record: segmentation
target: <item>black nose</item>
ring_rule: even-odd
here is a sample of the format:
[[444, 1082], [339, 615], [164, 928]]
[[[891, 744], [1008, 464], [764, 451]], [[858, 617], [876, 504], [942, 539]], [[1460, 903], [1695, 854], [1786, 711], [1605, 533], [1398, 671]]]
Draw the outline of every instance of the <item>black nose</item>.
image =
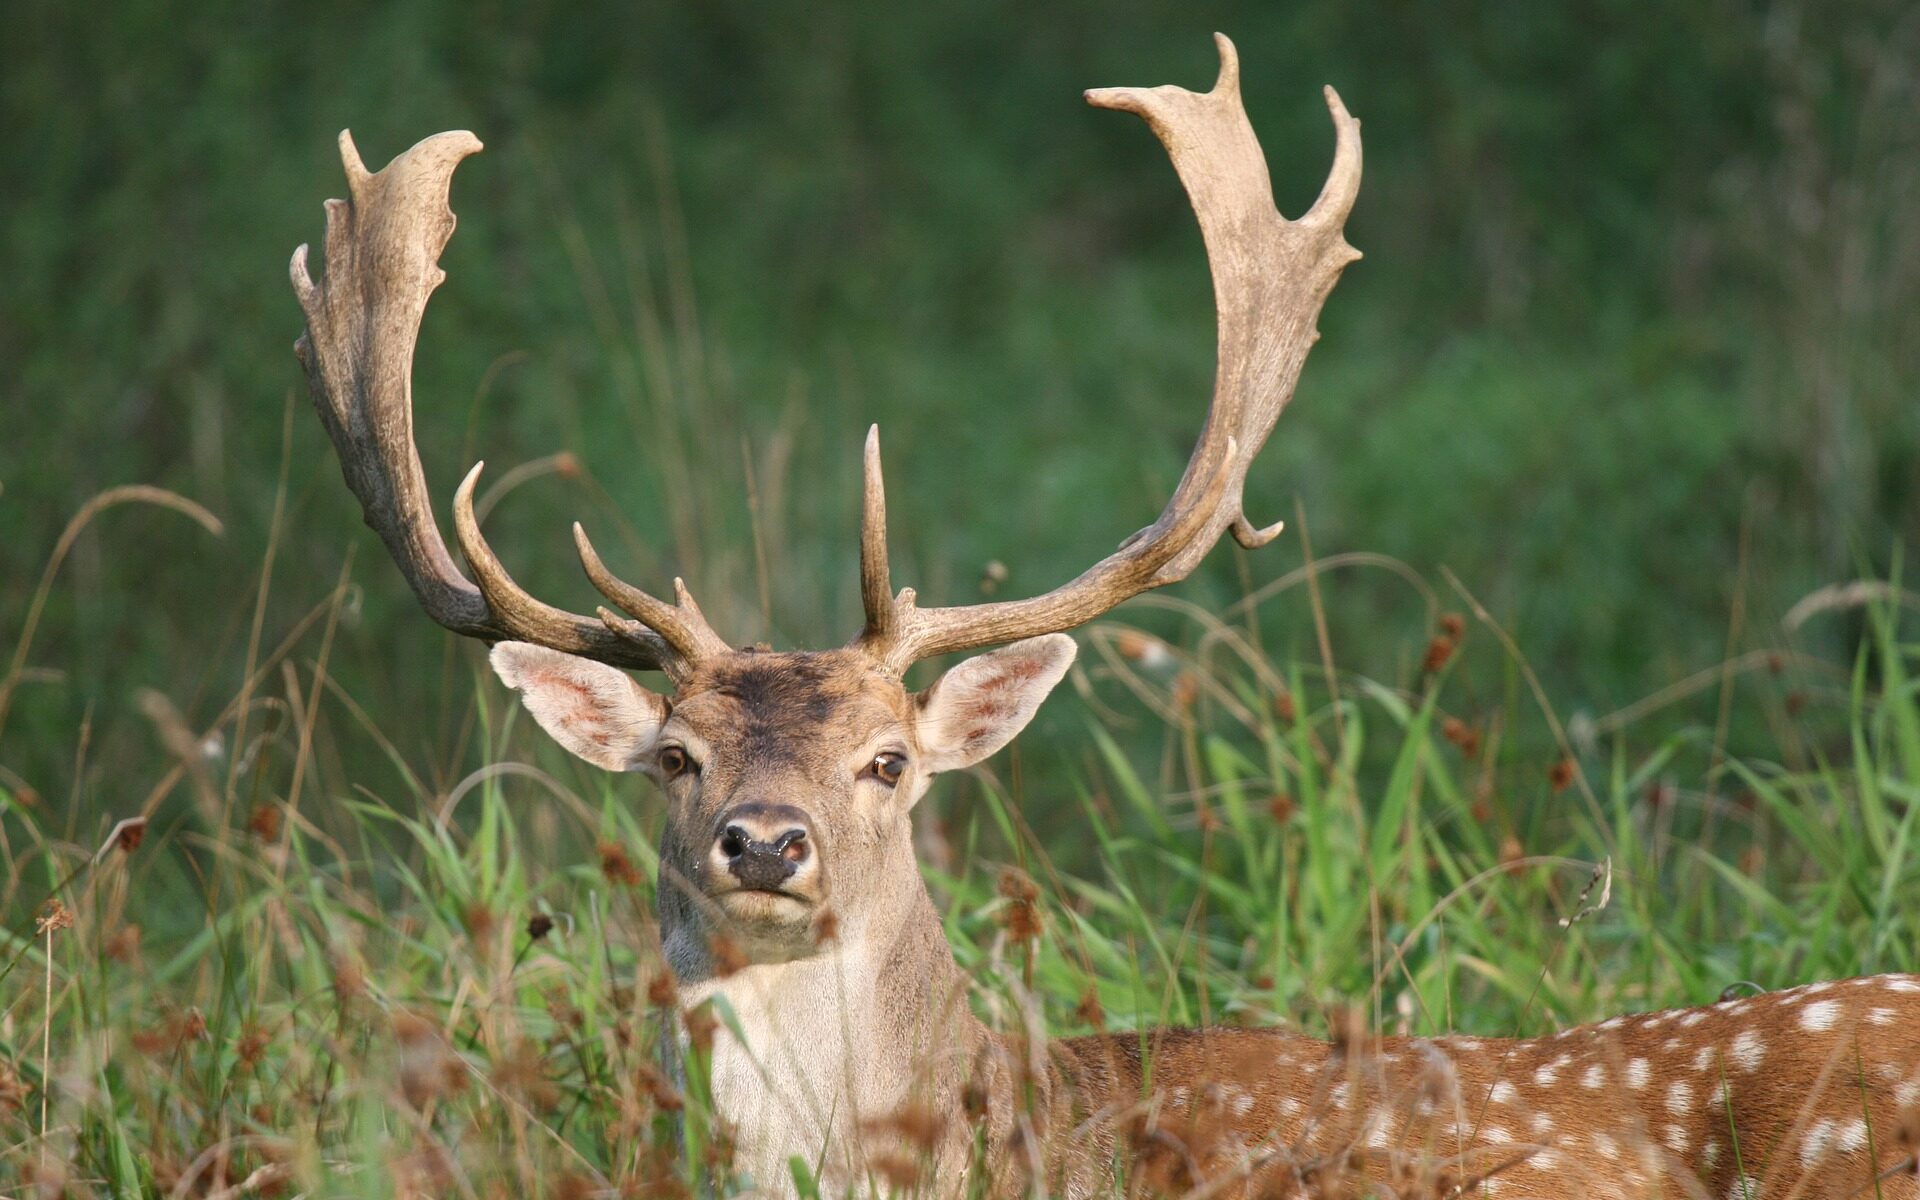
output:
[[727, 869], [743, 888], [776, 890], [810, 858], [812, 849], [802, 813], [786, 805], [748, 804], [737, 806], [726, 815], [717, 838], [717, 850]]

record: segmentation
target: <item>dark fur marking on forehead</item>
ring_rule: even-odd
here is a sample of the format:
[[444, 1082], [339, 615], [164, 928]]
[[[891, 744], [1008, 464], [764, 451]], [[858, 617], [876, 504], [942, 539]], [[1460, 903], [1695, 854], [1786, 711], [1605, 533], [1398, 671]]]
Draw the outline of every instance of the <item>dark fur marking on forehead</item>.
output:
[[733, 700], [740, 716], [740, 750], [747, 759], [764, 761], [794, 758], [807, 748], [818, 746], [821, 731], [834, 722], [846, 704], [861, 694], [861, 677], [847, 670], [849, 664], [840, 654], [829, 652], [738, 656], [717, 664], [702, 682], [702, 689]]

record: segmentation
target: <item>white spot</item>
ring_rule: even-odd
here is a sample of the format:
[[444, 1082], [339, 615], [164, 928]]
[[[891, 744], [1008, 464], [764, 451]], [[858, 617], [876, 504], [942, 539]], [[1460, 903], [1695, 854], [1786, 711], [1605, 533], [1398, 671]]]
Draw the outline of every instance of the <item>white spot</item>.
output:
[[1920, 983], [1909, 977], [1891, 976], [1884, 979], [1884, 986], [1887, 990], [1906, 993], [1920, 992]]
[[1646, 1058], [1636, 1058], [1628, 1063], [1626, 1075], [1629, 1087], [1636, 1089], [1643, 1089], [1648, 1085], [1650, 1078], [1650, 1064]]
[[1596, 1152], [1606, 1159], [1617, 1159], [1620, 1153], [1618, 1144], [1612, 1136], [1604, 1132], [1597, 1132], [1591, 1135], [1591, 1140]]
[[1663, 1139], [1666, 1145], [1676, 1153], [1684, 1153], [1688, 1145], [1688, 1134], [1686, 1129], [1679, 1125], [1670, 1125], [1665, 1128]]
[[1839, 1122], [1831, 1119], [1822, 1119], [1813, 1123], [1804, 1136], [1799, 1155], [1802, 1170], [1810, 1170], [1829, 1150], [1840, 1127]]
[[1757, 1069], [1764, 1058], [1766, 1049], [1763, 1040], [1757, 1030], [1748, 1029], [1736, 1036], [1729, 1048], [1729, 1057], [1742, 1071], [1751, 1072]]
[[1514, 1103], [1517, 1098], [1517, 1089], [1509, 1082], [1503, 1080], [1494, 1084], [1489, 1093], [1489, 1098], [1492, 1103], [1504, 1105]]
[[1385, 1148], [1390, 1144], [1391, 1136], [1390, 1130], [1385, 1123], [1379, 1123], [1368, 1138], [1368, 1145], [1374, 1148]]
[[1551, 1131], [1554, 1126], [1553, 1118], [1545, 1112], [1536, 1112], [1529, 1120], [1530, 1130], [1538, 1137], [1543, 1136]]
[[1283, 1115], [1292, 1116], [1298, 1115], [1302, 1110], [1302, 1104], [1296, 1099], [1290, 1096], [1282, 1099], [1280, 1105]]
[[1697, 1072], [1706, 1070], [1712, 1064], [1715, 1053], [1715, 1047], [1710, 1044], [1702, 1046], [1697, 1050], [1692, 1063], [1692, 1069]]
[[1351, 1089], [1347, 1082], [1342, 1082], [1332, 1090], [1330, 1097], [1331, 1102], [1336, 1109], [1344, 1109], [1348, 1106]]
[[1710, 1169], [1717, 1165], [1721, 1151], [1721, 1147], [1717, 1140], [1709, 1139], [1703, 1148], [1701, 1158], [1703, 1165]]
[[1822, 981], [1806, 985], [1802, 989], [1806, 995], [1811, 996], [1831, 989], [1835, 984], [1831, 981]]
[[1242, 1091], [1231, 1102], [1232, 1111], [1236, 1116], [1245, 1117], [1251, 1112], [1255, 1103], [1254, 1097], [1249, 1093]]
[[1551, 1087], [1557, 1080], [1559, 1071], [1571, 1061], [1571, 1055], [1562, 1054], [1535, 1070], [1533, 1077], [1535, 1083], [1542, 1087]]
[[1894, 1096], [1897, 1106], [1903, 1110], [1914, 1106], [1916, 1102], [1920, 1102], [1920, 1081], [1908, 1080], [1897, 1085], [1894, 1090]]
[[1679, 1022], [1681, 1026], [1690, 1028], [1698, 1025], [1708, 1018], [1708, 1011], [1703, 1009], [1696, 1009], [1681, 1017]]
[[1666, 1108], [1677, 1115], [1686, 1113], [1692, 1108], [1694, 1098], [1691, 1086], [1683, 1082], [1677, 1082], [1670, 1086], [1665, 1102]]
[[1825, 1031], [1833, 1026], [1839, 1015], [1839, 1005], [1837, 1001], [1827, 1000], [1810, 1004], [1802, 1011], [1800, 1023], [1803, 1027], [1811, 1031]]
[[1836, 1148], [1843, 1153], [1849, 1153], [1865, 1146], [1868, 1139], [1868, 1129], [1866, 1121], [1860, 1118], [1855, 1118], [1840, 1130], [1835, 1140]]
[[1751, 1176], [1741, 1176], [1735, 1180], [1728, 1190], [1726, 1200], [1758, 1200], [1759, 1194], [1760, 1182], [1758, 1178]]
[[1496, 1126], [1485, 1129], [1482, 1136], [1486, 1142], [1498, 1144], [1511, 1143], [1514, 1139], [1512, 1133], [1504, 1127]]
[[1591, 1090], [1600, 1090], [1605, 1084], [1606, 1080], [1604, 1067], [1600, 1064], [1593, 1064], [1586, 1069], [1581, 1078], [1581, 1085], [1585, 1088]]
[[1868, 1018], [1871, 1024], [1882, 1026], [1891, 1025], [1895, 1020], [1894, 1010], [1887, 1008], [1875, 1008], [1869, 1011]]
[[1663, 1042], [1662, 1049], [1664, 1052], [1671, 1053], [1681, 1048], [1683, 1044], [1683, 1039], [1679, 1037], [1670, 1037]]
[[1620, 1016], [1616, 1016], [1600, 1023], [1598, 1027], [1601, 1030], [1611, 1030], [1618, 1027], [1624, 1023], [1625, 1018]]

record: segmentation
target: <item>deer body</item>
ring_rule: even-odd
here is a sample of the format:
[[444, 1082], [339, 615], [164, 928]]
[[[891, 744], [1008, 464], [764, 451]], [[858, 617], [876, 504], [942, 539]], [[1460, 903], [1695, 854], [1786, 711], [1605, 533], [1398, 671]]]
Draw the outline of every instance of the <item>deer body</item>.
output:
[[[914, 858], [910, 813], [936, 775], [981, 763], [1018, 733], [1073, 661], [1071, 630], [1143, 591], [1182, 580], [1226, 532], [1253, 549], [1280, 532], [1251, 524], [1241, 506], [1245, 475], [1297, 383], [1324, 300], [1356, 253], [1342, 235], [1361, 180], [1359, 126], [1328, 88], [1336, 152], [1322, 195], [1295, 221], [1276, 212], [1264, 157], [1240, 101], [1238, 57], [1224, 37], [1214, 89], [1118, 88], [1087, 93], [1093, 105], [1139, 114], [1165, 146], [1196, 211], [1212, 271], [1219, 340], [1214, 396], [1188, 466], [1159, 518], [1072, 581], [1034, 598], [930, 609], [891, 582], [877, 429], [867, 439], [859, 564], [865, 627], [843, 649], [785, 653], [737, 650], [714, 630], [679, 579], [670, 603], [618, 579], [574, 526], [584, 572], [612, 605], [589, 617], [550, 606], [521, 591], [485, 541], [473, 507], [478, 465], [455, 493], [455, 533], [470, 579], [440, 537], [412, 434], [410, 361], [454, 217], [446, 204], [454, 168], [481, 145], [467, 132], [429, 137], [374, 174], [342, 134], [350, 199], [328, 202], [325, 280], [313, 282], [301, 246], [291, 267], [308, 330], [296, 348], [350, 488], [429, 615], [451, 630], [492, 643], [492, 665], [546, 731], [589, 763], [650, 776], [666, 799], [658, 891], [662, 951], [688, 1008], [724, 1002], [739, 1027], [712, 1030], [713, 1097], [757, 1191], [785, 1193], [796, 1157], [835, 1195], [887, 1186], [1087, 1197], [1122, 1185], [1211, 1196], [1458, 1195], [1595, 1198], [1915, 1195], [1912, 1177], [1875, 1174], [1911, 1156], [1920, 1084], [1920, 980], [1892, 976], [1615, 1020], [1529, 1041], [1345, 1038], [1336, 1045], [1277, 1031], [1169, 1030], [1048, 1042], [1035, 1031], [993, 1033], [979, 1021]], [[916, 660], [991, 647], [914, 693], [903, 682]], [[667, 690], [646, 689], [622, 668], [663, 672]]]

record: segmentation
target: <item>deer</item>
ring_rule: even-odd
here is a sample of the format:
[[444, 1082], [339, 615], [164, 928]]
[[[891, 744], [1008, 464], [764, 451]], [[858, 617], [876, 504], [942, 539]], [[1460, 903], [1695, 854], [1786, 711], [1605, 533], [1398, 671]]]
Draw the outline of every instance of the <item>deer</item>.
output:
[[[446, 276], [437, 263], [452, 234], [451, 175], [482, 143], [464, 130], [430, 136], [373, 173], [341, 133], [348, 198], [326, 202], [325, 274], [314, 283], [301, 245], [290, 270], [307, 329], [295, 348], [349, 489], [427, 614], [445, 629], [488, 644], [491, 668], [558, 744], [598, 768], [647, 776], [664, 798], [657, 905], [661, 952], [687, 1008], [724, 999], [738, 1022], [716, 1033], [710, 1060], [712, 1100], [735, 1136], [735, 1187], [791, 1195], [796, 1162], [815, 1173], [823, 1195], [915, 1187], [931, 1193], [1095, 1195], [1121, 1188], [1212, 1196], [1794, 1197], [1918, 1197], [1913, 1152], [1920, 1129], [1920, 976], [1887, 975], [1809, 985], [1679, 1010], [1629, 1014], [1531, 1039], [1373, 1036], [1362, 1024], [1323, 1040], [1279, 1028], [1154, 1029], [1058, 1039], [992, 1030], [978, 1017], [915, 856], [911, 814], [937, 776], [981, 763], [1019, 734], [1075, 660], [1074, 630], [1140, 593], [1184, 580], [1227, 532], [1249, 551], [1272, 542], [1282, 526], [1251, 524], [1242, 507], [1248, 469], [1294, 392], [1329, 292], [1358, 254], [1344, 238], [1362, 175], [1359, 125], [1330, 86], [1323, 92], [1336, 132], [1332, 166], [1316, 202], [1296, 220], [1277, 212], [1266, 161], [1241, 100], [1238, 52], [1218, 34], [1219, 74], [1211, 90], [1119, 87], [1087, 91], [1091, 105], [1141, 116], [1167, 151], [1200, 225], [1216, 303], [1218, 360], [1212, 398], [1189, 462], [1159, 517], [1068, 583], [1034, 597], [930, 608], [892, 584], [877, 426], [865, 438], [858, 566], [865, 625], [846, 645], [817, 651], [734, 646], [713, 629], [681, 579], [664, 600], [615, 576], [577, 523], [572, 531], [584, 573], [606, 600], [591, 617], [551, 606], [521, 590], [483, 536], [474, 509], [477, 463], [454, 493], [453, 530], [470, 578], [454, 562], [433, 514], [413, 433], [411, 363], [427, 299]], [[915, 662], [975, 651], [912, 692], [902, 680]], [[634, 671], [663, 675], [664, 687], [643, 687]]]

